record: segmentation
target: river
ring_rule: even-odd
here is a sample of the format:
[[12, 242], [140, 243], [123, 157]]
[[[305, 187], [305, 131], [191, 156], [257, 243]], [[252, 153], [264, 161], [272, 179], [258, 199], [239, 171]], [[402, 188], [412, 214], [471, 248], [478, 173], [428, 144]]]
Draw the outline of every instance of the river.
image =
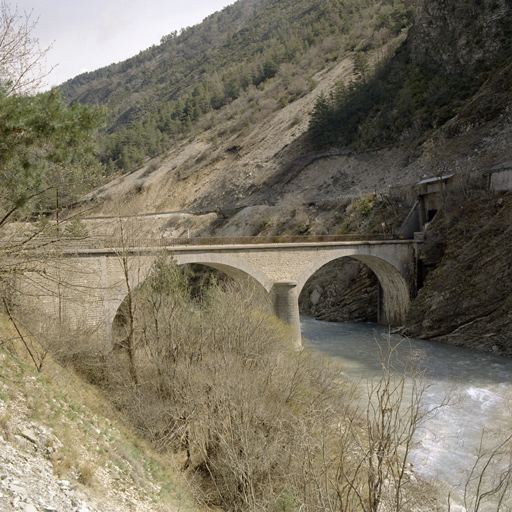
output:
[[[488, 431], [489, 444], [497, 435], [512, 431], [512, 359], [504, 358], [432, 341], [413, 339], [406, 343], [401, 343], [398, 350], [404, 358], [411, 351], [422, 351], [425, 356], [424, 367], [431, 383], [425, 396], [427, 406], [439, 404], [447, 393], [455, 398], [454, 403], [444, 408], [420, 430], [418, 444], [410, 458], [417, 474], [423, 478], [439, 480], [455, 488], [465, 481], [465, 473], [473, 463], [483, 430]], [[383, 346], [387, 346], [388, 336], [394, 345], [401, 341], [399, 336], [389, 334], [384, 326], [368, 323], [334, 323], [321, 321], [305, 316], [301, 320], [302, 337], [309, 341], [312, 348], [342, 360], [345, 374], [357, 381], [366, 382], [367, 378], [377, 375], [381, 367], [377, 342]]]

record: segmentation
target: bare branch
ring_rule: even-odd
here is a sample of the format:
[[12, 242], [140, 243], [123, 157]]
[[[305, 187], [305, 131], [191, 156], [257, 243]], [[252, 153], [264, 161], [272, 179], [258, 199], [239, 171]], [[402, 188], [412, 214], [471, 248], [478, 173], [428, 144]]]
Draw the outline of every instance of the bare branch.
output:
[[32, 19], [32, 12], [20, 14], [16, 6], [13, 11], [6, 0], [1, 0], [0, 7], [0, 81], [9, 95], [16, 95], [33, 93], [40, 89], [47, 84], [43, 81], [54, 68], [47, 69], [46, 57], [52, 46], [45, 49], [40, 49], [38, 39], [32, 36], [38, 21]]

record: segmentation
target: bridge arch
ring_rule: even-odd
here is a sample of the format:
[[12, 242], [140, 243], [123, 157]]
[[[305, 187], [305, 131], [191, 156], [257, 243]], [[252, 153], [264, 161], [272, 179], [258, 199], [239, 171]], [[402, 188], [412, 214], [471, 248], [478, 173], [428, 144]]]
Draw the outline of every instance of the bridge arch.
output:
[[211, 254], [179, 254], [174, 253], [172, 256], [178, 265], [194, 264], [198, 264], [214, 268], [223, 272], [232, 278], [237, 279], [250, 277], [257, 282], [269, 293], [273, 285], [273, 281], [269, 276], [252, 264], [241, 258], [231, 255], [211, 253]]
[[[176, 253], [167, 254], [178, 266], [196, 264], [216, 269], [243, 285], [247, 285], [246, 289], [256, 286], [268, 297], [269, 303], [273, 302], [271, 293], [273, 282], [264, 272], [245, 260], [230, 255], [210, 253], [194, 253], [190, 254]], [[122, 327], [122, 308], [126, 303], [128, 288], [123, 285], [122, 292], [112, 299], [110, 314], [106, 321], [107, 325], [106, 329], [107, 337], [111, 343], [115, 341], [116, 336]], [[138, 267], [129, 270], [129, 279], [132, 292], [140, 288], [149, 276], [158, 256], [153, 255], [138, 263]]]
[[341, 250], [331, 252], [320, 257], [310, 264], [300, 275], [297, 280], [297, 296], [299, 296], [302, 289], [310, 277], [318, 270], [332, 261], [344, 258], [351, 258], [360, 261], [370, 268], [376, 275], [382, 290], [382, 308], [380, 322], [385, 324], [394, 325], [398, 325], [402, 324], [409, 306], [410, 300], [408, 281], [404, 276], [405, 270], [400, 263], [392, 258], [361, 253], [361, 251], [354, 250], [340, 249]]

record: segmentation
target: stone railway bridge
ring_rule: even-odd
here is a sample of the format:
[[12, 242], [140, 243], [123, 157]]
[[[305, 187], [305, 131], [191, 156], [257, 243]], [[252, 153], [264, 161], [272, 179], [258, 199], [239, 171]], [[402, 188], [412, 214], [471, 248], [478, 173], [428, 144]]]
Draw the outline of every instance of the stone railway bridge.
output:
[[[307, 280], [321, 267], [338, 258], [353, 258], [366, 264], [376, 275], [380, 283], [379, 322], [388, 325], [402, 325], [411, 300], [416, 295], [417, 250], [419, 241], [400, 239], [394, 235], [360, 236], [288, 237], [270, 238], [262, 237], [230, 238], [138, 240], [127, 241], [101, 240], [71, 241], [58, 243], [40, 264], [44, 267], [44, 275], [34, 272], [25, 274], [21, 284], [25, 291], [20, 295], [27, 305], [44, 312], [45, 321], [52, 322], [58, 319], [65, 319], [75, 326], [103, 334], [112, 342], [112, 325], [120, 306], [127, 296], [127, 278], [132, 290], [144, 281], [162, 250], [166, 249], [179, 265], [200, 264], [217, 269], [234, 278], [257, 283], [270, 295], [276, 316], [289, 324], [295, 331], [297, 345], [301, 343], [298, 297]], [[123, 257], [127, 263], [127, 274], [124, 270]]]

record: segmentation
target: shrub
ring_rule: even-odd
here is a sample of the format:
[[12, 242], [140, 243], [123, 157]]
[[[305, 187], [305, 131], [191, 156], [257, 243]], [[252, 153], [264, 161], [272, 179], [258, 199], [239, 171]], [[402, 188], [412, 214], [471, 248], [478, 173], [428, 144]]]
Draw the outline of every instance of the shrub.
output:
[[372, 210], [373, 206], [374, 199], [373, 195], [369, 195], [361, 198], [355, 201], [354, 202], [354, 206], [355, 210], [359, 212], [361, 215], [365, 216], [369, 215]]
[[135, 338], [138, 385], [133, 384], [126, 354], [122, 348], [112, 355], [111, 366], [110, 394], [143, 433], [162, 449], [183, 452], [185, 469], [198, 487], [202, 501], [229, 510], [275, 510], [282, 501], [288, 480], [296, 462], [293, 455], [298, 449], [302, 438], [297, 415], [312, 415], [319, 397], [327, 398], [338, 385], [335, 379], [338, 375], [310, 354], [294, 352], [290, 329], [272, 316], [266, 292], [248, 282], [242, 284], [213, 282], [199, 297], [191, 298], [186, 275], [175, 265], [163, 258], [158, 261], [147, 282], [135, 293]]
[[64, 235], [71, 238], [85, 238], [89, 236], [89, 233], [87, 227], [83, 221], [80, 218], [76, 217], [65, 226]]

